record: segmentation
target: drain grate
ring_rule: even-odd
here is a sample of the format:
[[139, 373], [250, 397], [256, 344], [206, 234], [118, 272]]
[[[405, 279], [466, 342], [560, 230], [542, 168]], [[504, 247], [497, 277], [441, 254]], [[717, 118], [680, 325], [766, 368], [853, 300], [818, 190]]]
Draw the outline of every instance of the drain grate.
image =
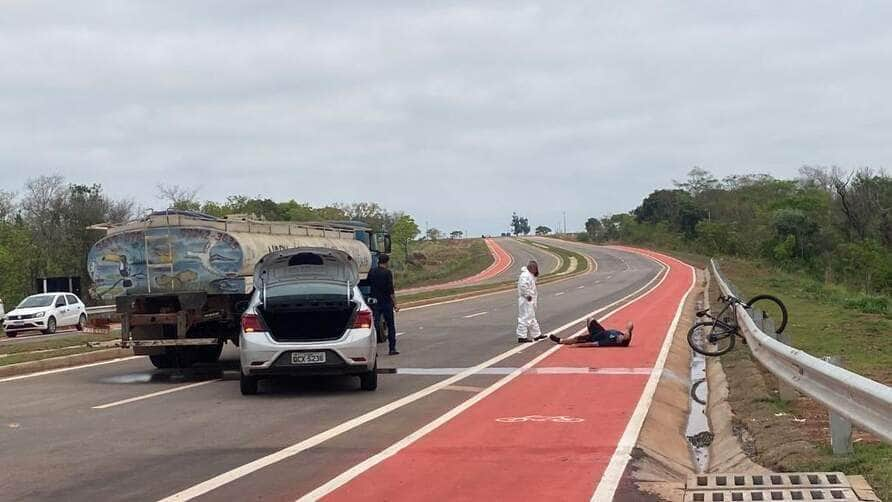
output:
[[686, 483], [685, 502], [762, 502], [785, 501], [855, 501], [859, 500], [845, 475], [838, 472], [824, 473], [816, 472], [806, 473], [784, 473], [742, 474], [726, 473], [690, 475]]

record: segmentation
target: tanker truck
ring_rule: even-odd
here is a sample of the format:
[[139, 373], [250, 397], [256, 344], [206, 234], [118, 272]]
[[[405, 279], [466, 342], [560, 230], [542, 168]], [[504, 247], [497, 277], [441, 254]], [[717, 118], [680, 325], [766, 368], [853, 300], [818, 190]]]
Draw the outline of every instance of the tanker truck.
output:
[[121, 320], [121, 346], [132, 348], [135, 355], [148, 355], [157, 368], [183, 367], [217, 361], [226, 341], [238, 344], [241, 314], [247, 306], [252, 292], [255, 265], [263, 256], [275, 251], [298, 248], [323, 248], [343, 251], [355, 260], [361, 279], [374, 266], [379, 252], [390, 252], [390, 239], [387, 233], [374, 231], [364, 223], [333, 221], [303, 223], [259, 221], [243, 216], [220, 218], [197, 212], [170, 210], [152, 213], [141, 219], [122, 224], [104, 224], [90, 227], [107, 232], [90, 250], [87, 263], [92, 283], [89, 294], [102, 303], [114, 303]]

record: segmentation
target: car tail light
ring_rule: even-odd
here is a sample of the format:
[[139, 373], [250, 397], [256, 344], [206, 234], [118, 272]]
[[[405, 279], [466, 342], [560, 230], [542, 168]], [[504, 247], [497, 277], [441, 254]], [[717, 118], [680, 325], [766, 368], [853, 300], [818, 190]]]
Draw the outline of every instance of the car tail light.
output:
[[244, 333], [261, 332], [267, 331], [267, 328], [263, 321], [260, 317], [255, 314], [244, 314], [241, 319], [241, 326]]
[[357, 312], [354, 319], [353, 328], [371, 328], [372, 324], [372, 311], [363, 309]]

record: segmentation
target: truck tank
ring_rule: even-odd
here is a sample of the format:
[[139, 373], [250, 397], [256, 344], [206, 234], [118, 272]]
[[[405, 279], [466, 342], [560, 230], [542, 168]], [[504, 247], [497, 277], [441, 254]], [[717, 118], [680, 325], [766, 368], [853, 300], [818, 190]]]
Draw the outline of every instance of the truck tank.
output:
[[93, 282], [90, 293], [93, 298], [110, 304], [117, 296], [190, 292], [204, 292], [210, 295], [248, 293], [252, 290], [254, 265], [265, 255], [273, 251], [298, 247], [319, 247], [343, 250], [355, 260], [362, 278], [371, 267], [371, 256], [367, 243], [357, 239], [356, 228], [322, 223], [269, 222], [234, 218], [221, 219], [198, 213], [182, 211], [166, 211], [151, 214], [143, 219], [125, 224], [92, 227], [106, 231], [106, 236], [93, 246], [88, 256], [88, 271]]

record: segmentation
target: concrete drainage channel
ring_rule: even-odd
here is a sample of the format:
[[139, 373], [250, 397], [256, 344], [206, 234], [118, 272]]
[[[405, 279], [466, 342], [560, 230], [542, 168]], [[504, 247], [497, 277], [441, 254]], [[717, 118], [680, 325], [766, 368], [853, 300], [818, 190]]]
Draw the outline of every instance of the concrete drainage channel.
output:
[[[708, 400], [708, 385], [706, 379], [706, 357], [691, 350], [690, 382], [692, 382], [690, 390], [689, 411], [685, 434], [690, 445], [692, 456], [699, 473], [706, 472], [709, 467], [709, 448], [714, 438], [714, 434], [710, 430], [706, 404]], [[697, 301], [697, 311], [703, 309], [703, 302]], [[704, 297], [709, 293], [704, 292]]]

